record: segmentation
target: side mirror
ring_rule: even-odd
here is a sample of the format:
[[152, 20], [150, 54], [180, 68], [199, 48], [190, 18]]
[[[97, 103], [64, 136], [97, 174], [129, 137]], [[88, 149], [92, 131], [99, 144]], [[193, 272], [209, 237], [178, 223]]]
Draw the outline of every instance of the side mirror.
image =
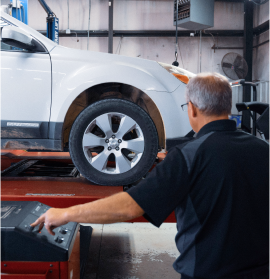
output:
[[29, 34], [18, 28], [13, 26], [4, 26], [2, 29], [1, 36], [2, 42], [13, 47], [21, 48], [27, 50], [31, 51], [35, 50], [36, 46], [33, 39]]

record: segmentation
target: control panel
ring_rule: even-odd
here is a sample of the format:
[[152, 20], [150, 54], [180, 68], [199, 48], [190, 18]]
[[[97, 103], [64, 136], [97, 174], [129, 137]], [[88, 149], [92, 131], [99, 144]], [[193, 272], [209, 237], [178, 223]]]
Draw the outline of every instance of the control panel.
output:
[[39, 232], [39, 226], [33, 227], [29, 226], [38, 218], [50, 208], [50, 207], [39, 202], [17, 201], [2, 201], [1, 206], [1, 246], [2, 260], [23, 261], [64, 261], [68, 260], [79, 226], [77, 223], [71, 222], [64, 225], [64, 226], [53, 229], [55, 235], [53, 236], [49, 234], [45, 227]]

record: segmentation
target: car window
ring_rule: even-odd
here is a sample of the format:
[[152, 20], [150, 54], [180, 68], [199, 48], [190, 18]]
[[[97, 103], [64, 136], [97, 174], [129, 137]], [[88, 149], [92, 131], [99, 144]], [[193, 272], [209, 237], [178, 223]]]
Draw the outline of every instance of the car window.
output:
[[[1, 41], [1, 51], [4, 50], [11, 50], [11, 46], [8, 45], [2, 42], [2, 39]], [[2, 33], [2, 29], [4, 26], [8, 26], [9, 24], [3, 20], [1, 18], [0, 20], [0, 25], [1, 31]]]
[[[23, 52], [28, 52], [30, 51], [20, 48], [11, 46], [7, 44], [5, 44], [1, 39], [1, 51], [6, 51]], [[36, 52], [46, 52], [45, 48], [34, 38], [32, 39], [34, 40], [33, 43], [35, 44], [36, 48]], [[3, 19], [2, 17], [0, 20], [0, 25], [1, 31], [2, 33], [2, 28], [5, 26], [11, 26], [11, 24]]]

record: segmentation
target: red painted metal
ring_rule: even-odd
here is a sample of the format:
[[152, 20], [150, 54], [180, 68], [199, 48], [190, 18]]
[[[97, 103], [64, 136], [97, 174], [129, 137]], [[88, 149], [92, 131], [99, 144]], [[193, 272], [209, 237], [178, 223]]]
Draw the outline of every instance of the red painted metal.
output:
[[42, 279], [68, 279], [68, 277], [59, 277], [60, 273], [60, 263], [58, 262], [19, 262], [13, 261], [15, 262], [10, 262], [6, 261], [8, 262], [1, 262], [1, 278], [14, 279], [25, 279], [29, 278]]
[[30, 159], [55, 159], [53, 158], [60, 159], [70, 159], [70, 155], [69, 152], [28, 152], [24, 150], [1, 150], [1, 156], [4, 156], [10, 158]]
[[[83, 178], [56, 178], [44, 177], [40, 178], [36, 177], [16, 177], [12, 178], [8, 177], [2, 177], [1, 188], [1, 199], [7, 201], [11, 200], [28, 201], [38, 201], [53, 207], [63, 208], [93, 201], [104, 198], [123, 191], [123, 186], [104, 186], [96, 185]], [[2, 153], [1, 160], [2, 164], [9, 167], [12, 162], [16, 162], [23, 159], [29, 159], [56, 160], [70, 162], [69, 152], [30, 152], [14, 150], [15, 151], [10, 150], [6, 153]], [[176, 222], [174, 213], [172, 213], [166, 220], [165, 222]], [[131, 222], [149, 222], [142, 217], [130, 221]], [[166, 155], [163, 153], [159, 153], [158, 156], [160, 161], [164, 159]]]
[[67, 179], [55, 180], [39, 180], [41, 181], [33, 180], [2, 180], [1, 189], [2, 200], [23, 200], [32, 201], [37, 200], [50, 206], [62, 208], [75, 205], [80, 203], [84, 203], [93, 201], [110, 196], [123, 191], [123, 187], [120, 186], [116, 187], [102, 186], [90, 184], [86, 179], [66, 178]]
[[62, 262], [58, 263], [60, 264], [60, 275], [59, 279], [65, 279], [69, 278], [68, 269], [68, 262]]
[[36, 279], [49, 279], [48, 275], [48, 271], [47, 270], [46, 274], [1, 274], [1, 278], [16, 279], [25, 279], [29, 278]]
[[10, 261], [1, 261], [1, 278], [14, 279], [25, 279], [29, 278], [38, 279], [79, 279], [80, 275], [80, 233], [78, 232], [76, 236], [74, 244], [68, 261], [62, 262], [32, 262]]

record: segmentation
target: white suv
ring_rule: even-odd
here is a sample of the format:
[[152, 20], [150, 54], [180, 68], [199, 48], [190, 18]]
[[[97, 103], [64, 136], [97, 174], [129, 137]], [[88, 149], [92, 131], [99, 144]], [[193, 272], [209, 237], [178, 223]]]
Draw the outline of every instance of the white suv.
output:
[[147, 173], [155, 160], [158, 150], [167, 148], [178, 138], [186, 135], [191, 129], [188, 119], [187, 113], [181, 110], [181, 104], [185, 103], [184, 95], [186, 83], [194, 74], [174, 66], [147, 60], [97, 52], [77, 50], [59, 46], [35, 30], [1, 11], [1, 76], [2, 108], [1, 123], [2, 127], [1, 140], [1, 149], [17, 149], [56, 150], [61, 151], [68, 147], [72, 159], [79, 172], [89, 180], [101, 185], [126, 185], [137, 181]]

